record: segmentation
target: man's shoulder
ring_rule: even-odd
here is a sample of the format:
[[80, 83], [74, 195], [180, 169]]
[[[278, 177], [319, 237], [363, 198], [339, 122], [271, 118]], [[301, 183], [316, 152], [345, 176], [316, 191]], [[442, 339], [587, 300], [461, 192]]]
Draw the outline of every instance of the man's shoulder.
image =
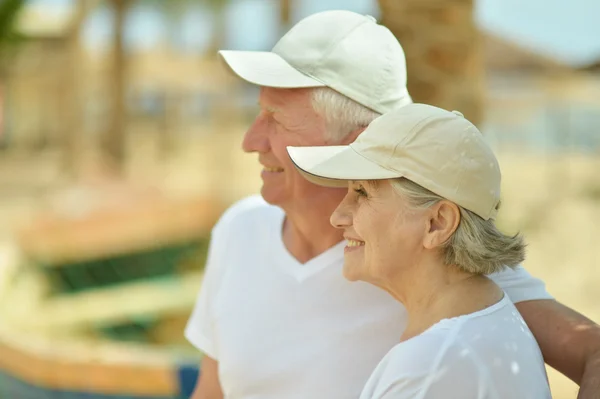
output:
[[252, 195], [241, 199], [235, 202], [226, 209], [221, 218], [221, 220], [225, 221], [229, 221], [246, 214], [255, 212], [267, 209], [271, 206], [259, 195]]
[[238, 228], [248, 224], [255, 220], [259, 219], [265, 221], [271, 216], [276, 215], [282, 212], [280, 209], [267, 203], [260, 195], [252, 195], [239, 200], [227, 208], [220, 218], [215, 227], [215, 229], [224, 230], [228, 230], [232, 228]]

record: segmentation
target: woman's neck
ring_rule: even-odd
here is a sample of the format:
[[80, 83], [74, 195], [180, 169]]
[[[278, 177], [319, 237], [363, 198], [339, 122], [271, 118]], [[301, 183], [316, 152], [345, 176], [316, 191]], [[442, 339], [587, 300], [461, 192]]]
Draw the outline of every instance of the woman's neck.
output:
[[450, 267], [439, 262], [433, 262], [413, 267], [410, 273], [399, 275], [383, 287], [406, 307], [408, 315], [408, 324], [401, 338], [402, 342], [420, 334], [441, 320], [460, 316], [482, 310], [500, 301], [503, 296], [502, 290], [492, 281], [485, 276], [472, 274], [461, 271], [455, 267]]

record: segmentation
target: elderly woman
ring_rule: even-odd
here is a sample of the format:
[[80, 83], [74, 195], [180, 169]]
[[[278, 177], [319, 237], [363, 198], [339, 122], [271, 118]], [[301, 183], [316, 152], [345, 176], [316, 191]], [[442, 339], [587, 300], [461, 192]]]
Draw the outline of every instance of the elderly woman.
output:
[[405, 306], [408, 316], [408, 326], [399, 335], [399, 343], [379, 363], [365, 386], [361, 398], [465, 398], [550, 398], [550, 394], [542, 355], [532, 334], [507, 295], [485, 275], [516, 265], [524, 259], [525, 245], [521, 236], [504, 236], [493, 223], [500, 203], [501, 178], [498, 162], [477, 128], [460, 114], [421, 104], [412, 104], [378, 118], [349, 146], [319, 147], [287, 147], [291, 158], [307, 179], [319, 185], [348, 187], [347, 195], [331, 217], [331, 223], [344, 231], [346, 240], [344, 274], [348, 280], [369, 282], [385, 290]]

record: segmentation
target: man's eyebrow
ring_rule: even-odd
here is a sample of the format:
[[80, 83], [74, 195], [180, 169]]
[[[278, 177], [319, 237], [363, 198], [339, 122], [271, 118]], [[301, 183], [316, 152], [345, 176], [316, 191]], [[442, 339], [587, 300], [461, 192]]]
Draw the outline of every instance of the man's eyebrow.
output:
[[378, 191], [380, 186], [379, 184], [379, 180], [367, 180], [366, 182], [369, 188], [376, 192], [377, 191]]

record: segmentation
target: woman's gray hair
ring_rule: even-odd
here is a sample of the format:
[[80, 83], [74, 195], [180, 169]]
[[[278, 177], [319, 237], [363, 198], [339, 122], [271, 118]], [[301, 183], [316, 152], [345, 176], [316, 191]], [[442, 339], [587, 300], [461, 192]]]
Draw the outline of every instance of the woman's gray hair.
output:
[[[459, 206], [461, 217], [460, 222], [456, 230], [448, 241], [442, 246], [445, 265], [454, 265], [464, 271], [475, 274], [491, 274], [502, 270], [506, 267], [514, 268], [525, 259], [525, 245], [522, 235], [507, 236], [500, 232], [491, 219], [487, 221], [470, 211]], [[407, 179], [403, 178], [392, 180], [391, 185], [398, 194], [406, 198], [414, 206], [420, 208], [427, 208], [444, 199], [438, 195]]]
[[375, 119], [382, 115], [349, 98], [328, 87], [320, 87], [312, 89], [312, 108], [326, 120], [327, 134], [326, 140], [333, 143], [341, 141], [350, 133], [360, 128], [365, 128]]

